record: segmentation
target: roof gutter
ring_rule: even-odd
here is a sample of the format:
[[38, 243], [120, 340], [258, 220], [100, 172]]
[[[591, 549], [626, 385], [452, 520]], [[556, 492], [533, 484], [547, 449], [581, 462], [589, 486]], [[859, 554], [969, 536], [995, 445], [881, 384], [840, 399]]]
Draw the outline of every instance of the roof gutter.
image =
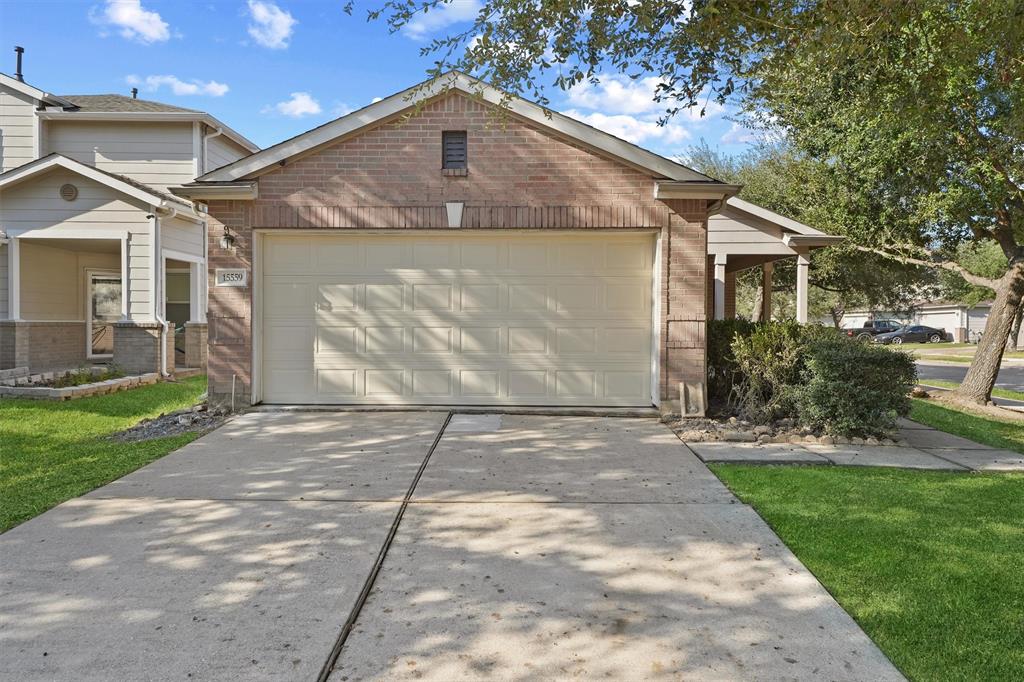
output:
[[168, 187], [168, 190], [173, 194], [193, 201], [198, 200], [254, 200], [258, 198], [258, 183], [254, 181], [241, 181], [226, 183], [191, 183], [179, 186]]
[[687, 199], [703, 199], [715, 202], [709, 206], [709, 214], [714, 214], [721, 210], [729, 198], [735, 196], [742, 189], [742, 185], [729, 184], [716, 182], [699, 182], [664, 180], [655, 180], [654, 198], [658, 200]]
[[821, 248], [833, 245], [844, 240], [843, 236], [820, 234], [822, 235], [800, 235], [790, 233], [783, 235], [783, 241], [787, 246], [794, 247], [800, 247]]

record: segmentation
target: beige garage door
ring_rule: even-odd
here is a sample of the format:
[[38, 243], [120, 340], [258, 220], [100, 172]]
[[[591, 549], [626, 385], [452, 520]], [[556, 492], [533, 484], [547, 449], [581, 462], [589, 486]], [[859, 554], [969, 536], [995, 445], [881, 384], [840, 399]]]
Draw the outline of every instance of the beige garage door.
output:
[[653, 236], [648, 234], [517, 233], [403, 235], [265, 235], [262, 253], [262, 399], [267, 403], [551, 405], [647, 406], [651, 404], [651, 338]]

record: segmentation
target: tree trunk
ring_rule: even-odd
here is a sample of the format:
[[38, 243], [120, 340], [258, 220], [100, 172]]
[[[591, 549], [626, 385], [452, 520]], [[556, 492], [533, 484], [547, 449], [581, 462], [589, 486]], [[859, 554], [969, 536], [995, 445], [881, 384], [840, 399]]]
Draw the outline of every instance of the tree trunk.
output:
[[758, 284], [756, 288], [753, 307], [751, 314], [751, 321], [756, 323], [761, 321], [764, 299], [764, 290], [762, 285]]
[[841, 322], [845, 315], [845, 309], [841, 309], [836, 307], [832, 307], [829, 312], [833, 322], [835, 330], [839, 330], [841, 327]]
[[1006, 343], [1005, 352], [1017, 352], [1018, 348], [1018, 339], [1020, 332], [1022, 321], [1024, 318], [1024, 299], [1019, 305], [1018, 305], [1011, 330]]
[[973, 360], [963, 381], [953, 393], [955, 397], [965, 401], [983, 404], [990, 401], [991, 392], [997, 378], [1007, 339], [1024, 295], [1024, 259], [1013, 259], [1007, 272], [1000, 280], [986, 326]]

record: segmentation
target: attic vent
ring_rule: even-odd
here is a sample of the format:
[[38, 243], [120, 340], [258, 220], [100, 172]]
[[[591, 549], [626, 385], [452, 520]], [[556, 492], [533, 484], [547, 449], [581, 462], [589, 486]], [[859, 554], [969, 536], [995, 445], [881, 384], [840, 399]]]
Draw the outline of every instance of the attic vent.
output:
[[466, 131], [444, 131], [442, 134], [442, 169], [467, 169], [467, 135]]
[[78, 190], [76, 186], [72, 184], [63, 184], [59, 190], [59, 194], [62, 199], [66, 201], [74, 201], [78, 195]]

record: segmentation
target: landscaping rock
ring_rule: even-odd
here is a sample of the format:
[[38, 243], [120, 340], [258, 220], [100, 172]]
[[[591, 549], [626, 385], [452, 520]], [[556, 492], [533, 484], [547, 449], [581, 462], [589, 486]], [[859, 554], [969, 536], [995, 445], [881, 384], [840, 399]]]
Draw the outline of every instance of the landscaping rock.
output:
[[756, 442], [756, 437], [752, 432], [735, 430], [730, 430], [728, 431], [724, 431], [721, 435], [723, 441], [730, 442]]
[[771, 431], [771, 427], [764, 425], [758, 425], [753, 428], [753, 433], [758, 436], [763, 435], [770, 434]]
[[817, 443], [823, 445], [836, 445], [836, 440], [833, 436], [824, 435], [817, 438]]

